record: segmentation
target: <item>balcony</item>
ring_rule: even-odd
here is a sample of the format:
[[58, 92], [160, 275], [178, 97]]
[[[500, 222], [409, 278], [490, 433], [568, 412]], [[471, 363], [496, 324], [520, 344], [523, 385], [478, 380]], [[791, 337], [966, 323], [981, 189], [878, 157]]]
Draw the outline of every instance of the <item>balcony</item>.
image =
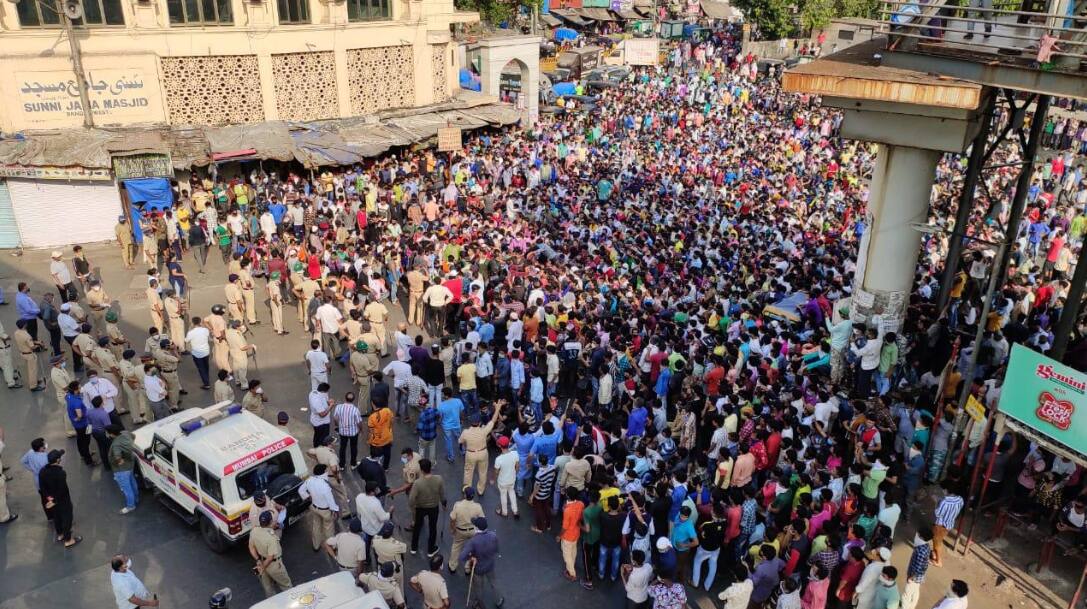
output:
[[[913, 2], [906, 0], [883, 0], [881, 21], [887, 34], [886, 50], [880, 54], [883, 65], [963, 79], [991, 86], [1071, 98], [1087, 98], [1087, 8], [1067, 0], [1048, 0], [1039, 11], [1015, 10], [1007, 8], [972, 8], [938, 0], [927, 2]], [[1025, 0], [1025, 8], [1040, 8], [1033, 4], [1043, 0]]]

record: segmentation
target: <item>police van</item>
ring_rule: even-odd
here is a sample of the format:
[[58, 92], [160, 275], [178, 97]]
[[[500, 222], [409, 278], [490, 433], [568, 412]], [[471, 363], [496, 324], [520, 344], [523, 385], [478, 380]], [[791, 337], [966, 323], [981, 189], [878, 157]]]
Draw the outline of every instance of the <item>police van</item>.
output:
[[204, 541], [213, 551], [224, 552], [234, 543], [245, 537], [255, 524], [248, 521], [254, 493], [261, 490], [286, 508], [288, 527], [304, 515], [309, 503], [297, 494], [308, 469], [297, 441], [284, 430], [243, 409], [241, 405], [227, 401], [206, 408], [190, 408], [143, 426], [133, 432], [139, 475], [145, 486], [153, 488], [166, 505], [191, 524], [198, 524]]
[[374, 591], [366, 592], [356, 584], [355, 576], [350, 572], [339, 572], [291, 588], [253, 605], [250, 609], [389, 609], [388, 605], [380, 593]]

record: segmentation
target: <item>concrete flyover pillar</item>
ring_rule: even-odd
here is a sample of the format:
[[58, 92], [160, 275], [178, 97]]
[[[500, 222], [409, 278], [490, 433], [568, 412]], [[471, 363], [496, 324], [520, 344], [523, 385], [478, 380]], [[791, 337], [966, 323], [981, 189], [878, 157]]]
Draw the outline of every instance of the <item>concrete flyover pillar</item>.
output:
[[898, 145], [880, 144], [869, 189], [869, 197], [865, 222], [867, 227], [859, 245], [852, 303], [852, 317], [856, 322], [867, 321], [872, 315], [880, 314], [889, 330], [897, 330], [904, 318], [914, 278], [922, 234], [910, 227], [912, 223], [924, 223], [927, 219], [936, 166], [943, 152]]

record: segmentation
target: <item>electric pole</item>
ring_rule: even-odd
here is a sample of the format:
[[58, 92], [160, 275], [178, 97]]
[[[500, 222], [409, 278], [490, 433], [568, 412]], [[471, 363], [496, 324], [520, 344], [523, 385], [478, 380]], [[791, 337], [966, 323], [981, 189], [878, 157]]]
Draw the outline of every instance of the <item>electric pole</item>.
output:
[[90, 104], [86, 77], [83, 67], [80, 47], [76, 39], [73, 24], [64, 8], [63, 0], [55, 0], [56, 10], [62, 21], [69, 44], [71, 57], [83, 113], [83, 126], [89, 128], [94, 127], [94, 123], [92, 111]]

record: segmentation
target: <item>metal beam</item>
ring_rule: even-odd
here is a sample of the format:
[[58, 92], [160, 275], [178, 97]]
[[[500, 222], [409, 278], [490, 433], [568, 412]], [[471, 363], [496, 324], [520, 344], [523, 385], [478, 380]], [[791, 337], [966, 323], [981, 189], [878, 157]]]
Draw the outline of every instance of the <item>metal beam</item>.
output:
[[934, 54], [896, 50], [883, 52], [882, 65], [903, 69], [935, 74], [974, 82], [986, 85], [1058, 97], [1087, 99], [1087, 78], [1082, 74], [1041, 70], [999, 63], [995, 59], [988, 63], [981, 63], [976, 57], [971, 60]]

